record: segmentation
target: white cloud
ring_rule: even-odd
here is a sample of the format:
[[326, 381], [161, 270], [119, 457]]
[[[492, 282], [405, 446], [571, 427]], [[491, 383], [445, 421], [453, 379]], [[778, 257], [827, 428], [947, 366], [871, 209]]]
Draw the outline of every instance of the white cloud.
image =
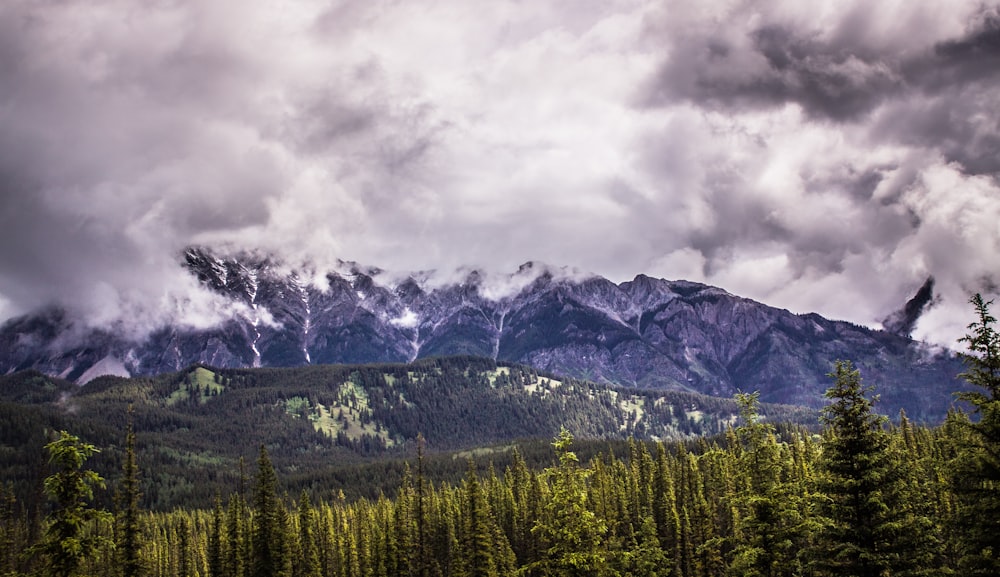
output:
[[581, 268], [621, 281], [641, 272], [708, 282], [770, 304], [872, 324], [905, 301], [929, 274], [935, 276], [942, 301], [918, 327], [920, 337], [951, 344], [947, 318], [962, 316], [968, 292], [995, 284], [997, 244], [996, 125], [997, 75], [964, 48], [989, 35], [989, 6], [976, 1], [872, 3], [579, 1], [298, 2], [293, 5], [223, 0], [136, 4], [119, 0], [42, 3], [14, 0], [0, 7], [0, 171], [4, 204], [0, 211], [0, 314], [5, 318], [51, 302], [65, 302], [92, 324], [128, 320], [136, 331], [165, 322], [208, 323], [218, 319], [219, 304], [180, 270], [177, 255], [189, 243], [270, 250], [292, 263], [312, 262], [318, 280], [342, 258], [396, 270], [455, 270], [466, 264], [496, 280], [530, 260]]

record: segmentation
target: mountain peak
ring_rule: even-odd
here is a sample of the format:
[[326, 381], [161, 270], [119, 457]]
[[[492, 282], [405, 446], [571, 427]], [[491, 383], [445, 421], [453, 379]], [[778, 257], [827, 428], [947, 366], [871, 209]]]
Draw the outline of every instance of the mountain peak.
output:
[[888, 407], [904, 407], [913, 419], [939, 417], [949, 405], [960, 363], [948, 356], [930, 356], [905, 337], [811, 316], [799, 316], [731, 295], [723, 289], [690, 281], [657, 279], [641, 274], [618, 285], [601, 277], [529, 261], [509, 275], [489, 274], [477, 268], [464, 268], [449, 276], [434, 271], [401, 275], [344, 261], [324, 275], [291, 267], [265, 254], [234, 252], [220, 255], [196, 246], [184, 252], [184, 266], [220, 299], [235, 303], [232, 316], [217, 326], [202, 330], [169, 325], [138, 341], [96, 330], [80, 339], [64, 339], [71, 324], [51, 314], [10, 321], [0, 331], [0, 372], [31, 368], [74, 379], [104, 371], [137, 375], [173, 371], [195, 363], [218, 367], [291, 366], [320, 363], [404, 362], [430, 356], [471, 355], [521, 363], [565, 375], [643, 387], [679, 389], [724, 396], [759, 389], [763, 401], [820, 405], [832, 361], [849, 358], [865, 371], [866, 381], [877, 383]]

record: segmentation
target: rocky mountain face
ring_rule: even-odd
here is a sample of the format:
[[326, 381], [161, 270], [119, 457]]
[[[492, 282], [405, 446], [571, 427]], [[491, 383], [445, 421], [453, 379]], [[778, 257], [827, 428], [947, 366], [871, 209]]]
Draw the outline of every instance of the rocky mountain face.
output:
[[174, 371], [197, 362], [221, 368], [294, 366], [323, 363], [405, 362], [430, 356], [473, 355], [521, 363], [568, 376], [648, 388], [670, 388], [722, 396], [759, 389], [763, 401], [821, 406], [833, 360], [850, 359], [860, 368], [866, 383], [876, 385], [885, 413], [905, 407], [912, 418], [938, 419], [951, 403], [961, 365], [951, 354], [933, 352], [906, 337], [812, 315], [797, 315], [729, 294], [721, 289], [692, 282], [655, 279], [642, 275], [620, 285], [599, 277], [575, 278], [528, 263], [506, 281], [506, 291], [490, 285], [474, 270], [460, 282], [438, 284], [413, 277], [390, 283], [380, 271], [354, 266], [324, 275], [328, 286], [318, 287], [301, 275], [260, 256], [221, 257], [201, 248], [186, 251], [184, 265], [207, 287], [243, 305], [241, 313], [209, 331], [163, 327], [141, 342], [131, 342], [108, 331], [91, 331], [71, 339], [73, 323], [59, 310], [13, 320], [0, 328], [0, 373], [32, 368], [81, 382], [105, 373], [143, 375]]

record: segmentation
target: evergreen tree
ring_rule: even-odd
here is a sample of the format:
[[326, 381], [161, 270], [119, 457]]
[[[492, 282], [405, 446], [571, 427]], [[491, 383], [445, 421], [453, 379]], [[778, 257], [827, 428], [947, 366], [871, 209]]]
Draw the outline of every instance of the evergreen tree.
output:
[[0, 485], [0, 575], [14, 575], [17, 571], [19, 558], [23, 552], [27, 529], [25, 521], [19, 514], [17, 500], [12, 487], [8, 485]]
[[903, 544], [902, 534], [920, 529], [917, 525], [907, 522], [905, 504], [901, 499], [902, 464], [890, 452], [890, 437], [884, 426], [886, 418], [872, 412], [873, 401], [866, 396], [873, 389], [862, 385], [860, 374], [849, 361], [836, 361], [834, 373], [829, 374], [836, 382], [825, 394], [833, 402], [823, 409], [822, 421], [826, 427], [819, 464], [822, 475], [820, 479], [822, 526], [817, 537], [816, 567], [833, 575], [849, 575], [859, 577], [881, 577], [886, 574], [898, 574], [913, 569], [917, 557], [916, 552]]
[[655, 522], [651, 516], [645, 516], [639, 532], [638, 542], [636, 546], [628, 550], [621, 552], [620, 557], [621, 574], [638, 577], [666, 577], [672, 573], [672, 563], [668, 555], [660, 546]]
[[417, 442], [418, 451], [414, 511], [414, 520], [416, 531], [415, 556], [414, 565], [417, 577], [437, 577], [440, 573], [439, 560], [435, 558], [432, 543], [432, 530], [431, 517], [432, 513], [431, 498], [431, 489], [425, 475], [425, 441], [423, 435], [418, 433]]
[[673, 476], [664, 443], [657, 443], [657, 452], [656, 469], [654, 474], [653, 501], [653, 514], [658, 538], [661, 549], [666, 552], [668, 556], [673, 558], [674, 570], [679, 573], [678, 563], [679, 559], [679, 538], [681, 521], [678, 512]]
[[223, 577], [224, 573], [225, 561], [224, 549], [225, 519], [225, 513], [222, 506], [221, 497], [217, 495], [215, 505], [213, 509], [211, 532], [209, 536], [207, 554], [209, 577]]
[[564, 427], [553, 444], [558, 456], [558, 467], [545, 471], [552, 484], [551, 494], [544, 507], [542, 516], [532, 530], [541, 540], [545, 549], [543, 559], [532, 568], [538, 570], [539, 574], [566, 577], [596, 576], [609, 574], [609, 566], [603, 542], [608, 527], [587, 507], [586, 473], [580, 468], [576, 454], [569, 449], [574, 438]]
[[298, 544], [299, 550], [293, 565], [293, 577], [320, 577], [319, 551], [314, 532], [315, 519], [316, 515], [312, 507], [307, 493], [303, 490], [300, 496], [298, 512], [299, 534]]
[[960, 568], [965, 575], [1000, 575], [1000, 335], [994, 327], [996, 320], [990, 313], [989, 308], [993, 301], [985, 301], [979, 293], [970, 298], [976, 312], [977, 320], [968, 326], [970, 333], [961, 339], [970, 351], [962, 356], [968, 369], [960, 376], [979, 389], [958, 394], [959, 398], [971, 404], [977, 420], [973, 421], [963, 413], [952, 413], [949, 417], [949, 424], [955, 433], [952, 437], [957, 452], [951, 464], [951, 479], [958, 506], [956, 517], [961, 557]]
[[118, 494], [118, 511], [116, 517], [117, 550], [122, 577], [138, 577], [144, 574], [144, 567], [142, 555], [142, 529], [140, 521], [140, 503], [139, 472], [136, 456], [133, 412], [131, 404], [128, 409], [125, 458], [123, 466], [123, 475]]
[[286, 564], [288, 560], [284, 554], [286, 531], [284, 508], [278, 497], [277, 488], [277, 477], [265, 447], [261, 445], [254, 495], [254, 507], [250, 572], [250, 577], [278, 577], [286, 575]]
[[414, 558], [415, 528], [413, 511], [414, 491], [412, 484], [412, 475], [408, 464], [405, 464], [402, 482], [396, 501], [394, 509], [394, 516], [395, 540], [399, 551], [396, 563], [399, 575], [408, 577], [412, 577], [417, 574]]
[[245, 577], [245, 521], [244, 516], [245, 506], [240, 494], [232, 494], [230, 498], [226, 514], [226, 548], [223, 566], [223, 576], [228, 577]]
[[461, 526], [462, 543], [461, 544], [464, 574], [470, 577], [496, 577], [498, 574], [494, 558], [493, 527], [494, 522], [490, 514], [487, 501], [475, 470], [473, 462], [470, 458], [468, 471], [463, 484]]
[[759, 415], [759, 392], [750, 394], [738, 393], [736, 397], [742, 423], [736, 431], [738, 442], [737, 474], [747, 481], [736, 498], [741, 512], [735, 531], [738, 537], [729, 571], [736, 575], [759, 577], [791, 576], [799, 573], [796, 556], [804, 541], [804, 526], [798, 497], [785, 480], [784, 476], [781, 446], [777, 440], [773, 426], [762, 421]]
[[82, 469], [86, 460], [99, 451], [95, 447], [64, 431], [59, 431], [58, 438], [44, 446], [49, 455], [49, 463], [57, 468], [56, 472], [44, 480], [43, 489], [50, 500], [54, 502], [55, 508], [47, 518], [47, 525], [41, 542], [32, 548], [32, 552], [42, 556], [47, 574], [53, 577], [70, 577], [77, 573], [83, 563], [94, 556], [104, 548], [113, 545], [108, 539], [91, 530], [93, 523], [111, 521], [111, 515], [105, 511], [92, 508], [90, 502], [94, 496], [94, 488], [105, 488], [104, 479], [94, 471]]
[[178, 577], [194, 577], [191, 546], [191, 533], [189, 525], [186, 519], [182, 517], [177, 528], [177, 573]]

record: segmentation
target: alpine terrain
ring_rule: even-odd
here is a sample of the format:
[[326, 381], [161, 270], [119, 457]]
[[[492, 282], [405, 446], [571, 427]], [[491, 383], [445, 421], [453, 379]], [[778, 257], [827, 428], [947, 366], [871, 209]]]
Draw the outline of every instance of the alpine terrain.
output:
[[571, 377], [643, 388], [665, 388], [728, 397], [739, 391], [760, 391], [761, 401], [821, 407], [834, 360], [851, 359], [881, 396], [880, 410], [891, 413], [905, 407], [911, 418], [939, 420], [950, 405], [962, 364], [951, 353], [937, 352], [902, 335], [773, 308], [704, 284], [657, 279], [642, 275], [620, 285], [598, 276], [582, 277], [529, 262], [504, 281], [502, 291], [475, 270], [456, 282], [435, 282], [432, 275], [422, 274], [395, 280], [382, 271], [349, 263], [324, 275], [327, 287], [305, 280], [316, 276], [289, 268], [269, 257], [256, 254], [219, 255], [201, 247], [186, 250], [182, 264], [209, 289], [231, 299], [241, 311], [219, 326], [204, 331], [166, 325], [143, 339], [127, 339], [108, 329], [80, 329], [69, 315], [58, 309], [10, 320], [0, 330], [0, 373], [31, 369], [83, 383], [101, 374], [150, 375], [176, 371], [196, 363], [219, 368], [288, 367], [313, 364], [406, 362], [433, 356], [470, 355], [523, 364]]

